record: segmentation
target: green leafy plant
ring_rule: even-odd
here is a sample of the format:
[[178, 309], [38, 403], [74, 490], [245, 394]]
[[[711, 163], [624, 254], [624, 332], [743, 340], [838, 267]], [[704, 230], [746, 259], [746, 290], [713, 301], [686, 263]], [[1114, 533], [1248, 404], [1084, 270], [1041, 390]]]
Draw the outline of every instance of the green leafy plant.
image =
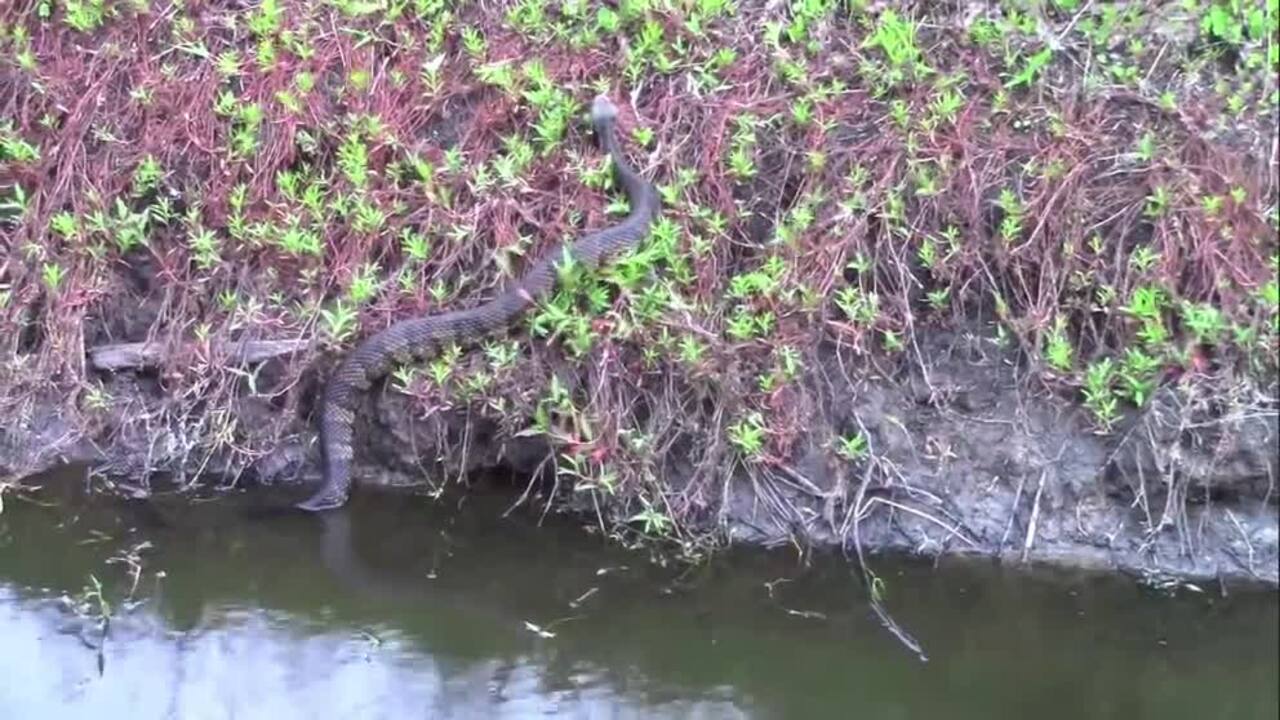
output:
[[342, 342], [354, 334], [356, 330], [357, 313], [355, 309], [348, 306], [340, 299], [334, 302], [332, 309], [321, 309], [321, 316], [326, 333], [333, 342]]
[[1003, 212], [1003, 217], [1000, 226], [1000, 236], [1006, 243], [1011, 244], [1022, 236], [1023, 218], [1025, 207], [1015, 191], [1010, 188], [1003, 188], [997, 201], [997, 205]]
[[347, 180], [358, 189], [362, 189], [367, 185], [369, 177], [368, 160], [368, 150], [360, 133], [354, 129], [347, 134], [337, 153], [337, 161], [340, 169]]
[[1136, 406], [1142, 407], [1155, 391], [1157, 374], [1162, 364], [1159, 359], [1138, 348], [1128, 348], [1119, 372], [1121, 386], [1118, 392]]
[[1031, 86], [1036, 77], [1052, 60], [1053, 52], [1052, 48], [1047, 47], [1025, 59], [1023, 67], [1006, 81], [1005, 88], [1012, 89], [1022, 86]]
[[729, 427], [728, 432], [730, 442], [740, 452], [749, 457], [757, 457], [763, 450], [767, 433], [763, 417], [758, 411], [752, 411]]
[[1059, 316], [1049, 334], [1045, 354], [1046, 361], [1053, 368], [1061, 372], [1069, 372], [1074, 365], [1074, 350], [1066, 331], [1066, 319]]
[[1086, 407], [1092, 411], [1096, 419], [1102, 424], [1103, 428], [1109, 430], [1119, 417], [1119, 404], [1113, 388], [1115, 371], [1114, 362], [1109, 358], [1104, 358], [1089, 365], [1086, 371], [1084, 393]]
[[81, 32], [90, 32], [102, 26], [105, 22], [108, 12], [107, 0], [62, 0], [63, 8], [63, 22], [74, 30]]
[[1168, 332], [1163, 321], [1163, 311], [1166, 301], [1165, 293], [1158, 286], [1144, 285], [1135, 288], [1128, 303], [1124, 309], [1126, 313], [1136, 318], [1140, 324], [1138, 336], [1147, 346], [1160, 346], [1168, 339]]
[[893, 9], [886, 9], [880, 14], [875, 28], [862, 45], [867, 48], [878, 48], [884, 53], [892, 68], [899, 70], [915, 66], [923, 56], [917, 44], [916, 36], [917, 25], [901, 17]]
[[1200, 344], [1212, 344], [1217, 343], [1227, 330], [1227, 324], [1220, 310], [1208, 304], [1184, 302], [1181, 307], [1182, 320], [1185, 326], [1192, 334], [1196, 342]]
[[1239, 46], [1246, 40], [1265, 40], [1270, 36], [1274, 43], [1274, 38], [1277, 16], [1280, 12], [1274, 0], [1269, 0], [1265, 3], [1242, 0], [1210, 0], [1201, 18], [1201, 31], [1215, 40], [1233, 46]]
[[50, 292], [57, 292], [66, 276], [65, 269], [57, 263], [53, 262], [45, 262], [41, 268], [41, 277], [44, 284]]
[[642, 495], [640, 499], [645, 509], [628, 518], [628, 522], [642, 522], [645, 534], [664, 536], [668, 534], [674, 526], [674, 522], [669, 516], [653, 507], [647, 498]]
[[348, 298], [357, 306], [366, 303], [376, 295], [381, 285], [379, 278], [379, 267], [373, 263], [364, 263], [360, 267], [352, 280], [348, 290]]
[[6, 120], [0, 127], [0, 161], [11, 161], [21, 164], [33, 164], [39, 160], [40, 154], [38, 148], [20, 137], [12, 130], [12, 121]]
[[857, 432], [851, 435], [838, 438], [837, 443], [838, 443], [837, 452], [843, 457], [850, 461], [856, 461], [865, 457], [869, 451], [869, 443], [867, 438], [862, 432]]

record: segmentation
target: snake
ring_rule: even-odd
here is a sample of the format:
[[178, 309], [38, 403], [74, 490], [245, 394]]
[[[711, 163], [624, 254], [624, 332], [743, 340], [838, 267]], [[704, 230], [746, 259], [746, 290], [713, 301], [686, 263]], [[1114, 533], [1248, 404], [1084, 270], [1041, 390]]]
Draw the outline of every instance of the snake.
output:
[[588, 234], [567, 246], [558, 243], [527, 269], [522, 276], [491, 299], [475, 307], [407, 319], [392, 324], [357, 344], [341, 361], [326, 383], [321, 399], [319, 421], [322, 479], [318, 490], [294, 506], [309, 513], [336, 509], [347, 503], [352, 485], [353, 444], [355, 413], [362, 393], [369, 391], [375, 381], [390, 372], [394, 366], [428, 358], [450, 344], [478, 340], [507, 328], [528, 308], [548, 296], [557, 286], [558, 270], [566, 259], [593, 271], [610, 257], [637, 246], [646, 236], [662, 205], [656, 188], [628, 162], [616, 133], [618, 108], [605, 94], [595, 96], [590, 113], [592, 128], [601, 149], [609, 156], [615, 177], [629, 199], [629, 213], [620, 222]]

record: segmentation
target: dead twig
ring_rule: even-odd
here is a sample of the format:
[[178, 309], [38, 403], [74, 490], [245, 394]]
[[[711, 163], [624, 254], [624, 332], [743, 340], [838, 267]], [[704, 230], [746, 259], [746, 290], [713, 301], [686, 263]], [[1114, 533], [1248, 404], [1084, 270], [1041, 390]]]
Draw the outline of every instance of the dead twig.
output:
[[[92, 348], [88, 351], [90, 363], [95, 370], [106, 371], [153, 368], [161, 365], [165, 358], [173, 355], [173, 350], [158, 342], [140, 342], [105, 345]], [[304, 350], [310, 345], [310, 340], [291, 340], [235, 341], [225, 343], [219, 349], [219, 353], [226, 356], [230, 364], [237, 365], [257, 364], [270, 359]]]

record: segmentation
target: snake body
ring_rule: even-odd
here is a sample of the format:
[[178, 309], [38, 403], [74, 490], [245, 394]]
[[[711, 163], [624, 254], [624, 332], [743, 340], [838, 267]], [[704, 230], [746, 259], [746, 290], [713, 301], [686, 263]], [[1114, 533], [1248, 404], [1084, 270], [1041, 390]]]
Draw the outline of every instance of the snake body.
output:
[[[351, 468], [354, 457], [353, 424], [359, 396], [370, 389], [374, 381], [389, 372], [394, 365], [432, 356], [449, 342], [476, 340], [509, 326], [527, 308], [553, 291], [563, 251], [558, 247], [535, 263], [518, 281], [487, 302], [473, 308], [400, 321], [366, 339], [344, 358], [326, 385], [322, 398], [319, 429], [323, 480], [320, 489], [295, 507], [314, 512], [338, 508], [347, 501], [351, 487]], [[597, 267], [609, 256], [634, 246], [645, 236], [661, 205], [656, 189], [629, 164], [616, 137], [617, 108], [605, 95], [598, 95], [592, 104], [591, 119], [598, 142], [611, 159], [614, 173], [629, 198], [630, 214], [620, 223], [586, 235], [567, 248], [573, 261], [591, 269]]]

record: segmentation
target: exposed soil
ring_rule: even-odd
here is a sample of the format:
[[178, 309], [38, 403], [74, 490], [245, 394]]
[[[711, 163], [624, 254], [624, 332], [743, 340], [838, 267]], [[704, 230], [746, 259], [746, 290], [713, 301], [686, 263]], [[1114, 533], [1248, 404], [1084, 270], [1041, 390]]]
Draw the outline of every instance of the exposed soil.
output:
[[[1276, 141], [1280, 23], [1271, 4], [772, 3], [312, 3], [191, 0], [182, 4], [17, 2], [0, 6], [0, 485], [65, 459], [95, 461], [106, 489], [145, 494], [162, 478], [197, 488], [314, 478], [314, 400], [334, 360], [361, 338], [401, 318], [469, 306], [488, 297], [542, 251], [616, 219], [622, 209], [583, 118], [594, 92], [616, 98], [627, 153], [663, 193], [663, 216], [642, 248], [607, 272], [579, 276], [494, 344], [401, 369], [385, 382], [357, 422], [362, 485], [424, 483], [435, 491], [498, 468], [519, 498], [575, 510], [608, 533], [668, 541], [689, 552], [719, 540], [1044, 560], [1179, 577], [1249, 577], [1277, 583], [1277, 432], [1280, 313], [1280, 142]], [[148, 342], [156, 350], [125, 370], [94, 367], [103, 346]], [[295, 346], [265, 362], [235, 360], [237, 342]]]
[[[1014, 355], [978, 333], [940, 331], [921, 338], [928, 373], [913, 361], [875, 371], [831, 348], [806, 380], [807, 395], [797, 400], [815, 411], [792, 460], [767, 471], [739, 466], [716, 498], [695, 493], [684, 513], [698, 528], [736, 542], [770, 545], [790, 543], [853, 551], [855, 538], [866, 552], [901, 551], [929, 555], [968, 553], [1025, 561], [1112, 568], [1158, 578], [1248, 578], [1276, 584], [1278, 552], [1277, 413], [1257, 411], [1251, 398], [1213, 408], [1189, 389], [1171, 385], [1142, 413], [1133, 415], [1112, 434], [1096, 434], [1080, 406], [1045, 395], [1029, 394], [1012, 361]], [[529, 491], [530, 504], [540, 506], [552, 488], [551, 447], [539, 437], [514, 437], [509, 418], [447, 410], [423, 417], [410, 397], [382, 390], [358, 420], [358, 492], [374, 492], [378, 484], [423, 485], [433, 490], [495, 470], [510, 474], [513, 497]], [[63, 460], [92, 461], [111, 471], [108, 483], [118, 491], [146, 494], [143, 470], [179, 472], [202, 466], [216, 474], [230, 458], [186, 458], [183, 437], [136, 422], [138, 411], [162, 415], [163, 398], [155, 381], [128, 372], [112, 378], [111, 391], [131, 411], [81, 435], [49, 404], [34, 404], [24, 422], [0, 430], [0, 473], [38, 469]], [[315, 457], [301, 440], [258, 468], [225, 480], [229, 483], [316, 481]], [[694, 485], [696, 453], [676, 446], [667, 457], [661, 481], [674, 491]], [[857, 428], [868, 435], [870, 462], [856, 464], [834, 461], [826, 443]], [[247, 426], [272, 427], [270, 404], [246, 400], [239, 409]], [[597, 508], [570, 496], [567, 502], [592, 523]]]

